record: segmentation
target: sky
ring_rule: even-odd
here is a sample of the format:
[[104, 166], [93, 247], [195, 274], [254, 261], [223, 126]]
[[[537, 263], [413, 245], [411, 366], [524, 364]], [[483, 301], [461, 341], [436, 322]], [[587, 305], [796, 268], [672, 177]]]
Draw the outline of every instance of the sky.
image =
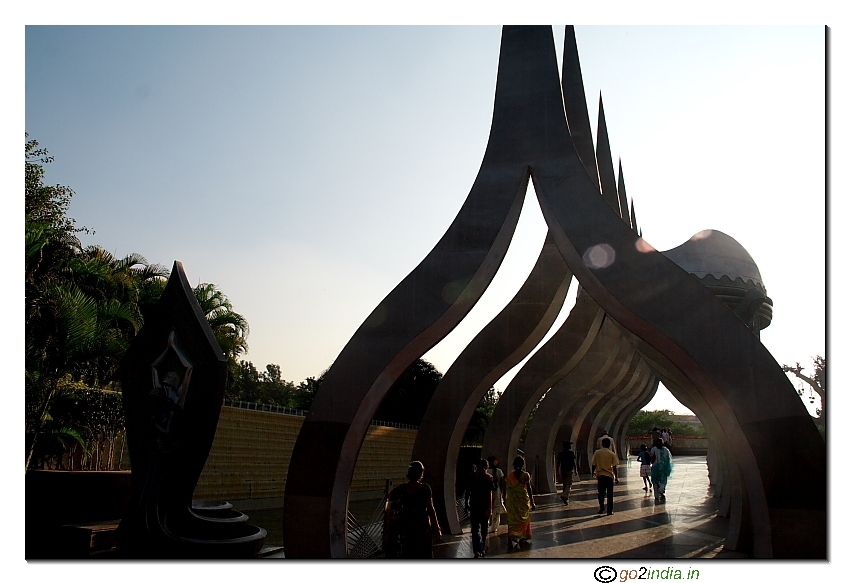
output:
[[[472, 185], [487, 142], [499, 45], [499, 28], [253, 28], [39, 29], [23, 25], [42, 24], [473, 23], [500, 22], [817, 24], [812, 28], [736, 27], [576, 27], [591, 120], [602, 90], [614, 156], [623, 158], [626, 183], [646, 239], [660, 250], [674, 247], [704, 228], [717, 228], [738, 239], [756, 259], [774, 304], [774, 320], [761, 339], [779, 362], [803, 362], [824, 350], [829, 332], [830, 355], [843, 355], [842, 309], [825, 312], [825, 249], [832, 268], [828, 281], [834, 299], [845, 279], [839, 268], [848, 237], [837, 221], [849, 212], [840, 175], [846, 151], [847, 47], [843, 10], [829, 0], [794, 2], [721, 0], [699, 4], [660, 0], [650, 5], [618, 0], [592, 4], [488, 1], [410, 3], [317, 1], [271, 5], [248, 0], [230, 6], [179, 0], [116, 3], [47, 1], [7, 6], [0, 26], [7, 115], [0, 116], [3, 177], [9, 193], [20, 187], [19, 136], [26, 129], [57, 157], [46, 178], [77, 190], [71, 214], [97, 233], [85, 240], [120, 255], [138, 251], [155, 263], [183, 261], [191, 280], [217, 283], [251, 323], [249, 360], [281, 364], [286, 379], [298, 381], [327, 367], [366, 315], [431, 249], [450, 223]], [[530, 268], [545, 227], [530, 196], [511, 251], [485, 297], [455, 332], [470, 337], [507, 302]], [[3, 199], [2, 233], [19, 233], [23, 203]], [[455, 337], [426, 355], [445, 370], [464, 343]], [[12, 323], [4, 348], [23, 361], [23, 323]], [[708, 578], [724, 569], [764, 571], [764, 564], [699, 564]], [[811, 577], [815, 565], [781, 562], [782, 577]], [[828, 113], [825, 117], [823, 23], [829, 24]], [[0, 292], [7, 303], [21, 302], [12, 271]], [[7, 408], [10, 440], [21, 439], [14, 408]], [[21, 260], [20, 246], [7, 245], [6, 265]], [[832, 421], [845, 403], [839, 390], [831, 399]], [[830, 370], [830, 382], [844, 382], [840, 362]], [[511, 563], [504, 570], [527, 576], [527, 564]], [[372, 577], [346, 562], [346, 577]], [[833, 529], [832, 549], [840, 548], [841, 529]], [[823, 233], [826, 215], [832, 221], [827, 247]], [[217, 577], [239, 566], [216, 565]], [[830, 565], [841, 563], [841, 553], [831, 553]], [[562, 25], [554, 26], [559, 51]]]
[[[68, 214], [95, 233], [81, 238], [120, 256], [135, 253], [167, 266], [180, 259], [192, 283], [216, 283], [250, 324], [248, 359], [261, 369], [268, 363], [280, 364], [284, 378], [296, 383], [327, 368], [371, 310], [426, 256], [453, 220], [475, 179], [488, 138], [499, 52], [500, 27], [195, 27], [26, 27], [25, 130], [56, 158], [47, 168], [47, 182], [70, 185], [76, 192]], [[717, 229], [737, 239], [755, 259], [774, 305], [774, 320], [760, 338], [780, 364], [800, 361], [811, 373], [811, 356], [826, 353], [825, 34], [823, 26], [576, 26], [576, 33], [590, 117], [594, 126], [601, 91], [614, 158], [622, 160], [626, 188], [646, 240], [661, 251], [677, 246], [702, 229]], [[547, 230], [531, 188], [512, 246], [494, 282], [462, 325], [424, 357], [445, 372], [466, 344], [514, 296], [533, 265]], [[687, 411], [663, 391], [648, 407]], [[560, 59], [564, 31], [560, 24], [553, 29]], [[553, 330], [567, 316], [574, 291]], [[495, 386], [506, 387], [510, 374]]]

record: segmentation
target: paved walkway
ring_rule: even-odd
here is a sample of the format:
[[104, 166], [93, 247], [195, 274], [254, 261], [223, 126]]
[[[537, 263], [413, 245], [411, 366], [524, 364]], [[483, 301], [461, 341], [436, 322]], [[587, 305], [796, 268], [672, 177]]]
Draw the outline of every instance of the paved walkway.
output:
[[[659, 558], [708, 558], [712, 557], [743, 558], [743, 554], [722, 550], [728, 519], [715, 517], [717, 499], [713, 498], [709, 485], [705, 456], [674, 458], [674, 471], [668, 484], [666, 504], [655, 504], [652, 494], [644, 491], [638, 463], [632, 461], [620, 468], [620, 483], [615, 486], [614, 515], [599, 516], [595, 480], [586, 479], [573, 485], [569, 506], [564, 506], [557, 494], [536, 495], [537, 508], [532, 514], [532, 544], [530, 549], [508, 552], [507, 547], [507, 525], [501, 524], [497, 533], [489, 537], [487, 558], [614, 558], [622, 559]], [[434, 547], [436, 558], [473, 558], [469, 530], [463, 535], [443, 537], [445, 542]]]

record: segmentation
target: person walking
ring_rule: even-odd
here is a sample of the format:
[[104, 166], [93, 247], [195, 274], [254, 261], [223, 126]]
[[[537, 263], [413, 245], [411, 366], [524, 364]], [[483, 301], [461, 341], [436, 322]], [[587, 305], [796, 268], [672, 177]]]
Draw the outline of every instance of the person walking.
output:
[[489, 519], [492, 513], [493, 493], [495, 486], [492, 476], [487, 472], [488, 462], [482, 459], [477, 462], [475, 471], [470, 477], [465, 497], [465, 507], [470, 517], [474, 558], [482, 558], [487, 552], [486, 541], [488, 534]]
[[494, 456], [489, 456], [487, 459], [489, 467], [488, 472], [493, 478], [495, 488], [493, 495], [492, 512], [490, 518], [490, 522], [489, 533], [497, 533], [500, 522], [500, 516], [507, 512], [504, 502], [505, 482], [505, 474], [499, 467], [499, 460]]
[[508, 526], [508, 550], [513, 550], [514, 545], [527, 544], [531, 541], [531, 529], [530, 512], [536, 508], [533, 496], [530, 475], [524, 471], [525, 461], [522, 456], [516, 456], [513, 462], [514, 470], [506, 475], [506, 503]]
[[657, 439], [661, 439], [662, 435], [662, 433], [657, 427], [653, 427], [651, 431], [651, 436], [650, 434], [651, 442], [654, 445]]
[[598, 492], [599, 510], [598, 514], [605, 514], [605, 499], [607, 495], [608, 506], [607, 515], [613, 515], [613, 492], [614, 484], [619, 482], [617, 474], [617, 467], [619, 464], [618, 456], [609, 448], [611, 444], [610, 438], [603, 438], [601, 442], [601, 447], [595, 451], [591, 462], [593, 474], [597, 480]]
[[642, 443], [641, 447], [641, 451], [638, 453], [637, 460], [640, 464], [640, 476], [643, 480], [644, 484], [644, 491], [652, 491], [651, 472], [651, 465], [649, 452], [646, 445]]
[[602, 443], [604, 439], [609, 439], [609, 444], [608, 448], [616, 454], [616, 449], [613, 440], [608, 433], [607, 430], [603, 430], [602, 434], [597, 440], [597, 449], [604, 447]]
[[407, 473], [408, 482], [393, 489], [389, 494], [386, 508], [387, 520], [384, 548], [386, 558], [399, 558], [420, 559], [433, 558], [433, 538], [440, 539], [442, 535], [433, 503], [432, 491], [429, 485], [422, 483], [425, 468], [420, 461], [412, 461], [409, 466]]
[[563, 447], [562, 451], [558, 453], [557, 457], [556, 472], [556, 478], [562, 482], [562, 494], [560, 497], [565, 505], [569, 505], [569, 497], [571, 488], [573, 481], [573, 474], [578, 474], [575, 462], [576, 460], [575, 454], [571, 449], [572, 442], [568, 441], [564, 441], [562, 445]]
[[652, 463], [651, 472], [651, 476], [652, 482], [655, 488], [655, 502], [666, 502], [666, 485], [673, 468], [672, 463], [672, 456], [668, 448], [663, 445], [663, 441], [659, 438], [650, 451], [650, 459]]

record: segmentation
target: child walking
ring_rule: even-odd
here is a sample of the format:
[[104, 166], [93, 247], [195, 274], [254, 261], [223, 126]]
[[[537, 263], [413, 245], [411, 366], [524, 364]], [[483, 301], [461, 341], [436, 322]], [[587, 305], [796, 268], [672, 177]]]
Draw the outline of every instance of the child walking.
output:
[[651, 491], [652, 487], [651, 476], [651, 466], [649, 453], [645, 444], [641, 444], [641, 450], [638, 454], [637, 461], [640, 461], [640, 477], [642, 477], [644, 484], [643, 491]]

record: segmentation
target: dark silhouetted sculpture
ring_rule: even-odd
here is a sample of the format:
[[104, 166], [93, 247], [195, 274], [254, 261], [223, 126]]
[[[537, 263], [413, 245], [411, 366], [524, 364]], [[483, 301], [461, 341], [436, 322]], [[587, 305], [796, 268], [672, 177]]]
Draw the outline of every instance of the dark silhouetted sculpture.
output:
[[132, 493], [130, 509], [119, 525], [117, 552], [125, 558], [227, 558], [250, 557], [261, 549], [266, 536], [266, 530], [247, 524], [247, 516], [234, 510], [229, 503], [193, 501], [192, 495], [211, 448], [223, 401], [226, 359], [196, 300], [180, 263], [176, 262], [160, 300], [129, 348], [120, 369], [132, 474]]

